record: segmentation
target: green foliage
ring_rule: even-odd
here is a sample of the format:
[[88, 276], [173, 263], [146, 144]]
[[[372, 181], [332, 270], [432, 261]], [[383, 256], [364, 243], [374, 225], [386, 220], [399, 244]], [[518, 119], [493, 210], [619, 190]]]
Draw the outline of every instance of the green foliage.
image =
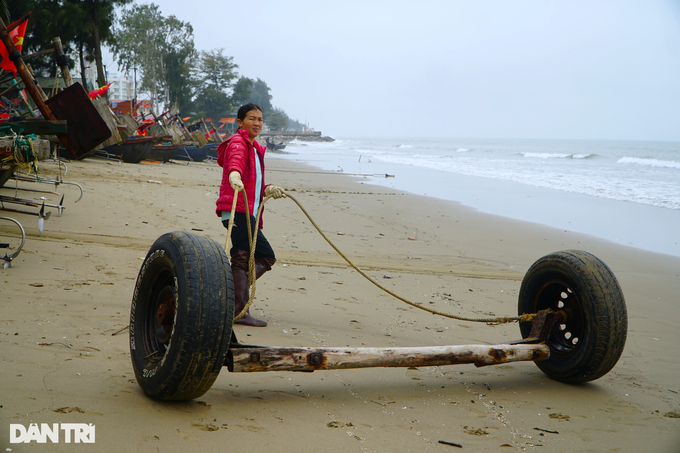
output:
[[190, 102], [195, 86], [191, 73], [192, 63], [196, 56], [193, 38], [193, 28], [188, 22], [184, 22], [173, 16], [166, 17], [162, 16], [157, 5], [153, 4], [134, 5], [129, 9], [123, 11], [116, 27], [112, 49], [117, 58], [119, 66], [128, 69], [135, 67], [141, 72], [141, 90], [149, 93], [153, 102], [166, 108], [177, 100], [180, 109]]
[[[72, 56], [70, 67], [78, 66], [82, 77], [88, 63], [96, 63], [98, 70], [97, 86], [105, 85], [100, 45], [109, 44], [120, 67], [126, 69], [137, 68], [139, 90], [148, 94], [164, 110], [176, 101], [182, 112], [201, 112], [210, 118], [219, 118], [235, 111], [239, 106], [252, 101], [262, 106], [268, 127], [274, 131], [289, 128], [301, 129], [303, 125], [292, 119], [281, 109], [273, 108], [271, 90], [265, 81], [237, 74], [238, 66], [230, 56], [226, 56], [223, 48], [197, 52], [194, 45], [192, 25], [173, 16], [163, 17], [157, 4], [134, 4], [122, 11], [121, 6], [129, 4], [134, 0], [0, 0], [0, 16], [9, 15], [3, 19], [7, 25], [29, 12], [33, 12], [29, 19], [23, 49], [24, 55], [52, 47], [51, 38], [60, 36], [65, 54]], [[53, 54], [44, 57], [32, 59], [30, 63], [37, 75], [55, 76], [57, 69]]]
[[264, 109], [264, 113], [268, 113], [272, 111], [273, 108], [271, 102], [272, 96], [270, 93], [270, 89], [264, 81], [258, 78], [253, 84], [252, 90], [251, 90], [249, 102], [253, 102], [259, 105]]
[[271, 102], [272, 96], [270, 93], [270, 89], [264, 81], [260, 79], [255, 80], [241, 76], [234, 86], [232, 97], [232, 103], [236, 109], [241, 105], [252, 102], [261, 106], [265, 114], [270, 113], [273, 109]]
[[288, 127], [289, 130], [301, 131], [305, 128], [304, 124], [296, 120], [292, 119], [289, 118]]
[[265, 123], [272, 132], [282, 131], [286, 130], [288, 126], [289, 118], [287, 114], [281, 109], [273, 107], [265, 116]]
[[197, 87], [195, 100], [188, 108], [194, 111], [204, 111], [207, 116], [213, 118], [219, 118], [232, 111], [231, 99], [229, 95], [234, 85], [234, 81], [237, 77], [236, 70], [238, 66], [233, 62], [233, 58], [223, 55], [224, 48], [201, 52], [193, 74]]
[[252, 90], [254, 83], [252, 79], [242, 76], [241, 76], [235, 84], [233, 89], [233, 93], [231, 98], [232, 104], [236, 109], [240, 106], [249, 102], [250, 102], [250, 94]]
[[[11, 21], [16, 20], [25, 14], [32, 11], [28, 22], [22, 53], [29, 54], [52, 47], [52, 37], [60, 37], [65, 54], [75, 55], [80, 62], [81, 74], [84, 69], [85, 54], [90, 54], [89, 61], [96, 61], [101, 81], [104, 77], [101, 59], [101, 43], [108, 43], [112, 36], [112, 28], [115, 8], [128, 3], [133, 0], [5, 0]], [[49, 55], [44, 57], [33, 59], [30, 63], [37, 75], [55, 76], [57, 69], [54, 56]], [[70, 68], [75, 65], [71, 61]]]

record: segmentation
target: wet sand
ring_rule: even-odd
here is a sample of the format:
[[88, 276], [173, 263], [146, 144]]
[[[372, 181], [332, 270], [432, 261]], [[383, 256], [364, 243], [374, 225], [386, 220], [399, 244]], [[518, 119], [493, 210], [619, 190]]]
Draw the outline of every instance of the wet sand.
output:
[[[49, 218], [40, 237], [35, 217], [12, 215], [25, 226], [29, 238], [21, 254], [0, 278], [0, 448], [16, 451], [74, 451], [71, 444], [9, 444], [9, 424], [93, 423], [96, 427], [96, 443], [77, 447], [83, 451], [221, 451], [235, 449], [257, 451], [431, 451], [454, 448], [437, 441], [455, 442], [469, 451], [678, 452], [680, 443], [680, 352], [676, 346], [680, 331], [680, 258], [651, 253], [606, 242], [593, 237], [484, 214], [457, 204], [364, 184], [362, 178], [322, 173], [289, 160], [267, 159], [267, 182], [291, 191], [341, 250], [379, 281], [405, 297], [443, 311], [472, 316], [515, 315], [521, 278], [532, 263], [543, 255], [563, 249], [586, 249], [606, 262], [618, 278], [626, 298], [629, 317], [628, 340], [621, 359], [609, 374], [591, 383], [577, 386], [551, 381], [530, 361], [482, 368], [471, 365], [311, 372], [221, 373], [208, 393], [192, 402], [162, 403], [145, 397], [136, 382], [130, 361], [127, 331], [112, 335], [128, 325], [132, 291], [142, 260], [154, 240], [163, 233], [182, 229], [207, 236], [223, 245], [226, 232], [213, 211], [222, 170], [215, 164], [119, 164], [97, 160], [71, 163], [65, 179], [83, 184], [85, 197], [76, 204], [77, 189], [61, 186], [67, 208], [62, 217]], [[267, 328], [234, 327], [240, 342], [270, 346], [421, 346], [500, 343], [521, 338], [517, 324], [490, 326], [445, 319], [408, 306], [382, 292], [350, 268], [322, 239], [291, 200], [269, 201], [263, 229], [278, 255], [274, 269], [259, 280], [253, 314], [270, 322]], [[16, 229], [3, 221], [0, 225], [2, 240], [16, 243]]]

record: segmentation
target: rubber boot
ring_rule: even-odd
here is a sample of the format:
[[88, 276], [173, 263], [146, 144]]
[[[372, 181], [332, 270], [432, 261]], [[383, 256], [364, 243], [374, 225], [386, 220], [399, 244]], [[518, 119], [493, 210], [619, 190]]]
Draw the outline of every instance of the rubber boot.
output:
[[[249, 298], [248, 269], [248, 251], [239, 250], [236, 254], [232, 256], [232, 272], [234, 287], [235, 308], [233, 316], [237, 316], [243, 309], [247, 303]], [[235, 323], [256, 327], [263, 327], [267, 326], [267, 322], [256, 318], [251, 315], [248, 310], [244, 316]], [[266, 258], [255, 260], [255, 265], [256, 279], [268, 271], [275, 260]]]

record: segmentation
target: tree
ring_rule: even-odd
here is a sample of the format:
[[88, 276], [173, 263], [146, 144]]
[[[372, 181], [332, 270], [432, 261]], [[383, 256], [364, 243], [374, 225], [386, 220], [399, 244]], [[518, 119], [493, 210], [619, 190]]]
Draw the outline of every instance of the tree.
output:
[[273, 107], [266, 115], [264, 119], [265, 119], [265, 123], [269, 128], [273, 132], [286, 130], [288, 126], [289, 118], [287, 114], [281, 109]]
[[233, 106], [238, 107], [247, 103], [250, 102], [250, 96], [254, 83], [252, 79], [242, 76], [241, 76], [235, 84], [233, 90], [231, 101]]
[[135, 67], [141, 72], [140, 90], [150, 95], [153, 104], [167, 107], [176, 100], [181, 108], [188, 103], [193, 93], [194, 85], [191, 75], [191, 64], [196, 55], [193, 38], [193, 28], [188, 22], [184, 22], [173, 16], [165, 17], [161, 15], [158, 5], [153, 4], [134, 5], [129, 9], [123, 11], [116, 27], [112, 50], [118, 61], [119, 66], [128, 69]]
[[[26, 33], [24, 37], [22, 53], [25, 55], [53, 47], [51, 39], [56, 36], [61, 36], [65, 54], [72, 50], [70, 43], [72, 38], [77, 32], [80, 21], [80, 11], [69, 4], [61, 6], [55, 2], [44, 0], [6, 0], [7, 11], [9, 15], [7, 25], [32, 11], [27, 24]], [[36, 75], [55, 75], [56, 65], [54, 61], [54, 57], [50, 55], [42, 58], [35, 58], [29, 62]]]
[[269, 93], [270, 89], [264, 81], [259, 78], [255, 81], [252, 79], [241, 76], [234, 87], [232, 98], [232, 102], [234, 106], [239, 106], [248, 103], [254, 103], [260, 105], [263, 109], [263, 113], [267, 113], [271, 112], [273, 108], [271, 103], [272, 95]]
[[[101, 55], [101, 44], [109, 42], [112, 36], [114, 9], [131, 2], [132, 0], [6, 0], [11, 21], [29, 12], [33, 12], [29, 20], [26, 33], [23, 52], [27, 54], [52, 47], [52, 38], [57, 36], [61, 39], [65, 54], [77, 53], [80, 61], [81, 73], [84, 80], [84, 60], [95, 61], [98, 69], [98, 83], [103, 86], [106, 82]], [[30, 63], [36, 73], [54, 75], [58, 69], [53, 56], [33, 59]], [[69, 66], [73, 67], [72, 61]]]
[[259, 105], [264, 109], [264, 113], [270, 112], [273, 108], [271, 102], [272, 96], [270, 93], [270, 89], [264, 81], [258, 78], [254, 83], [250, 94], [250, 98], [249, 102], [253, 102]]
[[194, 111], [202, 111], [209, 117], [218, 117], [232, 111], [230, 93], [237, 75], [235, 71], [238, 67], [233, 61], [233, 57], [223, 56], [223, 48], [200, 52], [198, 63], [194, 72], [194, 77], [197, 81], [196, 97], [191, 107]]

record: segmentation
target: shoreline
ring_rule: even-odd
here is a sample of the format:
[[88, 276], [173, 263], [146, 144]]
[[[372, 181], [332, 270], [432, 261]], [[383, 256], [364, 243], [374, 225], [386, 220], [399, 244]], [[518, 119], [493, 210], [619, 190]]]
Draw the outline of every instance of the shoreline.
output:
[[[368, 181], [375, 185], [460, 203], [484, 213], [501, 216], [510, 219], [534, 223], [558, 229], [591, 235], [617, 244], [668, 255], [680, 258], [680, 242], [673, 226], [680, 223], [680, 211], [661, 207], [527, 185], [516, 182], [381, 162], [351, 162], [345, 159], [341, 168], [348, 173], [373, 175], [380, 174], [395, 174], [396, 178], [369, 177]], [[333, 164], [325, 160], [326, 156], [314, 156], [316, 160], [305, 158], [304, 154], [291, 154], [275, 156], [275, 158], [299, 162], [325, 171], [334, 172], [329, 168]], [[442, 187], [447, 189], [431, 194], [418, 183], [424, 180], [428, 180], [428, 187]]]
[[[122, 164], [90, 159], [69, 164], [69, 179], [83, 184], [86, 196], [74, 205], [74, 191], [66, 188], [65, 215], [50, 218], [41, 237], [34, 218], [21, 217], [28, 236], [24, 249], [0, 280], [0, 365], [5, 391], [0, 397], [0, 447], [21, 449], [8, 441], [9, 423], [95, 423], [96, 450], [163, 451], [233, 448], [260, 451], [318, 451], [318, 441], [339, 451], [439, 451], [438, 439], [457, 443], [476, 451], [523, 451], [540, 445], [551, 451], [569, 445], [570, 451], [650, 450], [671, 453], [680, 441], [679, 351], [674, 346], [680, 326], [677, 290], [680, 285], [680, 258], [622, 246], [590, 236], [486, 214], [458, 203], [367, 184], [362, 177], [308, 173], [313, 167], [282, 159], [267, 159], [267, 183], [281, 186], [295, 196], [340, 249], [369, 274], [403, 296], [452, 313], [477, 315], [515, 315], [520, 282], [528, 267], [541, 256], [559, 250], [578, 248], [594, 253], [612, 268], [626, 296], [629, 320], [628, 340], [620, 361], [609, 374], [587, 385], [571, 386], [549, 380], [532, 362], [477, 368], [471, 365], [308, 372], [230, 373], [224, 368], [209, 392], [192, 402], [162, 403], [145, 398], [136, 382], [130, 361], [127, 332], [113, 335], [128, 324], [132, 292], [143, 258], [156, 237], [177, 229], [208, 236], [223, 245], [226, 231], [213, 211], [222, 169], [215, 164]], [[490, 326], [454, 321], [408, 307], [380, 291], [347, 266], [311, 226], [290, 199], [267, 202], [263, 230], [277, 254], [278, 262], [258, 283], [253, 314], [270, 322], [264, 330], [235, 325], [235, 333], [243, 343], [292, 347], [429, 346], [459, 344], [494, 344], [520, 338], [517, 324]], [[50, 445], [50, 451], [71, 451], [70, 444]], [[15, 233], [0, 223], [0, 234]]]

